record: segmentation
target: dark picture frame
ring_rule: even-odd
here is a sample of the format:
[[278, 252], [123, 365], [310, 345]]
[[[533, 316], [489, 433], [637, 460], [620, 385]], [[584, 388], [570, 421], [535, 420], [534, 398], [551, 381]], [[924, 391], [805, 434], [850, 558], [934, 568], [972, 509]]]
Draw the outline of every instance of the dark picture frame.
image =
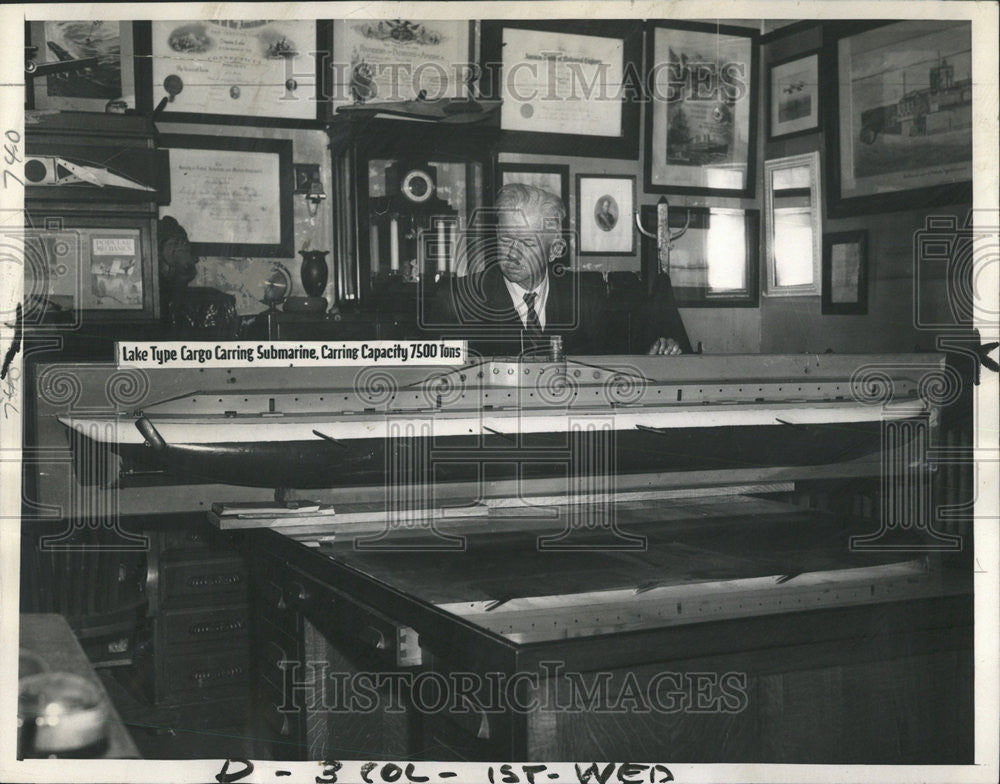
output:
[[[679, 267], [675, 266], [676, 261], [672, 259], [671, 283], [676, 303], [680, 307], [758, 307], [760, 294], [760, 275], [759, 242], [760, 214], [758, 210], [749, 210], [709, 207], [671, 208], [669, 215], [669, 226], [672, 231], [679, 231], [685, 225], [686, 215], [690, 211], [691, 219], [687, 232], [673, 243], [672, 254], [677, 254], [692, 246], [699, 231], [704, 232], [710, 229], [710, 219], [712, 211], [734, 217], [742, 216], [744, 236], [744, 273], [745, 288], [713, 294], [706, 284], [688, 285]], [[643, 235], [641, 243], [641, 267], [647, 275], [661, 274], [656, 238]], [[645, 204], [640, 209], [640, 218], [644, 226], [655, 226], [657, 219], [657, 205]]]
[[315, 110], [307, 117], [286, 117], [264, 114], [231, 114], [172, 110], [173, 103], [163, 84], [153, 84], [153, 33], [151, 21], [134, 22], [134, 31], [136, 102], [139, 112], [148, 116], [159, 107], [156, 118], [163, 121], [219, 124], [223, 125], [322, 129], [330, 118], [329, 102], [323, 99], [329, 92], [329, 57], [332, 47], [332, 23], [328, 20], [314, 21], [316, 37], [310, 42], [316, 55], [315, 60], [316, 69], [315, 76], [316, 93]]
[[[34, 60], [37, 65], [50, 65], [66, 58], [97, 56], [97, 65], [84, 71], [67, 71], [57, 77], [26, 74], [26, 109], [33, 110], [85, 111], [105, 113], [108, 102], [131, 95], [138, 102], [139, 80], [135, 65], [136, 23], [123, 20], [111, 20], [91, 22], [81, 20], [62, 22], [55, 20], [35, 20], [25, 22], [25, 46], [38, 48]], [[107, 58], [102, 56], [100, 42], [109, 43], [108, 36], [95, 37], [92, 33], [70, 51], [56, 42], [56, 47], [49, 47], [45, 35], [46, 24], [62, 24], [87, 27], [92, 31], [98, 25], [117, 25], [118, 73], [119, 95], [113, 95], [113, 86], [107, 83], [108, 78], [114, 79], [114, 66], [109, 72]], [[61, 90], [52, 90], [54, 79], [61, 81]], [[79, 94], [74, 96], [74, 82], [81, 82]], [[87, 96], [86, 92], [102, 92], [106, 93], [101, 96]], [[126, 105], [120, 109], [134, 108]]]
[[[289, 258], [294, 256], [293, 206], [294, 176], [292, 158], [292, 140], [281, 140], [187, 134], [161, 134], [161, 146], [169, 149], [171, 154], [171, 206], [162, 208], [160, 212], [173, 215], [189, 233], [193, 250], [197, 255], [210, 256], [266, 257]], [[228, 153], [237, 153], [242, 167], [247, 167], [251, 155], [273, 155], [277, 164], [276, 182], [261, 183], [262, 197], [277, 202], [279, 236], [274, 242], [260, 243], [236, 242], [213, 242], [200, 237], [190, 217], [185, 220], [186, 213], [176, 214], [178, 205], [174, 204], [177, 189], [184, 181], [184, 175], [179, 176], [173, 171], [178, 159], [186, 150], [219, 152], [221, 158]], [[234, 184], [246, 189], [248, 179], [242, 168], [239, 173], [234, 174]], [[224, 224], [225, 220], [219, 221], [217, 216], [206, 216], [206, 221]], [[214, 169], [212, 175], [216, 181], [226, 175]], [[198, 205], [186, 205], [190, 209], [198, 212]], [[239, 198], [253, 197], [250, 193]]]
[[[820, 128], [823, 115], [819, 81], [820, 48], [770, 63], [766, 82], [768, 93], [768, 140], [787, 139], [817, 132]], [[776, 84], [776, 80], [782, 80], [790, 73], [798, 73], [805, 72], [804, 83], [799, 79], [786, 87]], [[808, 99], [808, 110], [804, 119], [800, 116], [784, 120], [780, 116], [783, 110], [790, 114], [797, 114], [802, 111], [802, 99]]]
[[[743, 27], [702, 23], [656, 21], [646, 23], [646, 57], [644, 85], [647, 91], [645, 122], [644, 188], [646, 193], [668, 193], [754, 198], [757, 137], [759, 46], [759, 31]], [[684, 38], [700, 47], [691, 54], [696, 62], [704, 63], [703, 55], [718, 51], [716, 44], [721, 36], [730, 41], [739, 40], [742, 60], [713, 62], [714, 76], [710, 80], [711, 96], [701, 98], [702, 89], [693, 81], [689, 68], [679, 80], [675, 69], [669, 66], [669, 54], [658, 50], [656, 42], [660, 30], [673, 35], [679, 43]], [[670, 107], [683, 103], [693, 106], [691, 122], [676, 114], [671, 128]], [[683, 81], [686, 87], [682, 89], [683, 101], [675, 98], [674, 86], [664, 85], [664, 79], [672, 84]], [[709, 184], [708, 171], [732, 181], [725, 185]], [[719, 129], [705, 141], [697, 129]], [[725, 177], [728, 170], [742, 170], [739, 183], [734, 176]], [[673, 137], [675, 150], [671, 164], [670, 142]], [[741, 128], [745, 136], [745, 144], [740, 138]], [[727, 128], [732, 125], [732, 139]], [[724, 160], [727, 154], [735, 160]], [[719, 165], [706, 166], [705, 161]]]
[[[966, 105], [971, 119], [972, 80], [963, 76], [969, 66], [943, 55], [952, 72], [946, 78], [932, 76], [936, 67], [924, 62], [930, 43], [945, 45], [951, 37], [961, 37], [957, 27], [970, 22], [959, 20], [912, 20], [895, 22], [844, 22], [831, 25], [826, 32], [821, 61], [824, 76], [821, 101], [833, 109], [824, 113], [823, 125], [827, 142], [827, 212], [830, 218], [972, 202], [972, 149], [971, 126], [966, 133], [959, 127]], [[905, 106], [928, 108], [927, 98], [932, 78], [957, 96], [954, 109], [926, 111], [918, 108], [911, 112]], [[854, 74], [851, 52], [895, 64], [872, 76]], [[899, 95], [897, 101], [886, 103], [885, 93]], [[953, 119], [956, 130], [939, 130]], [[898, 162], [908, 160], [914, 165], [903, 169]], [[935, 25], [942, 26], [935, 41]], [[855, 111], [844, 110], [846, 101]], [[968, 42], [971, 51], [971, 25]], [[880, 84], [867, 84], [881, 78]], [[908, 60], [912, 65], [899, 65]], [[946, 32], [944, 26], [955, 27]]]
[[[868, 313], [868, 261], [867, 254], [868, 230], [856, 230], [823, 234], [821, 309], [823, 315], [862, 315]], [[852, 290], [855, 296], [844, 299], [844, 290]]]
[[294, 189], [293, 193], [297, 195], [306, 195], [312, 193], [311, 185], [321, 182], [320, 164], [310, 163], [293, 163], [294, 181]]
[[[505, 129], [501, 113], [500, 151], [627, 159], [635, 160], [638, 156], [640, 102], [642, 95], [640, 68], [642, 47], [642, 24], [636, 20], [567, 20], [554, 21], [508, 21], [484, 20], [481, 24], [481, 41], [480, 54], [483, 77], [479, 82], [480, 97], [490, 99], [504, 98], [504, 30], [539, 34], [539, 50], [547, 49], [546, 39], [561, 35], [587, 36], [607, 42], [622, 42], [622, 85], [620, 102], [604, 101], [607, 106], [620, 106], [619, 131], [615, 134], [595, 135], [552, 130]], [[602, 102], [586, 101], [586, 106], [591, 109]], [[522, 111], [523, 116], [530, 117], [527, 111]], [[564, 121], [559, 127], [568, 127]]]
[[[609, 257], [634, 256], [636, 251], [633, 218], [636, 200], [636, 177], [632, 175], [577, 174], [575, 179], [576, 211], [577, 255]], [[627, 205], [622, 203], [627, 196]]]
[[[39, 228], [31, 232], [32, 263], [25, 266], [37, 277], [25, 281], [26, 290], [50, 301], [64, 313], [72, 313], [73, 324], [139, 322], [154, 321], [159, 318], [159, 275], [156, 266], [156, 223], [154, 217], [104, 214], [77, 214], [43, 208], [31, 216]], [[124, 307], [114, 307], [113, 302], [122, 299], [122, 290], [137, 301]], [[135, 278], [128, 270], [138, 262], [138, 288], [128, 291]], [[55, 275], [64, 278], [63, 284], [54, 281]], [[102, 299], [108, 300], [103, 304], [96, 304]]]
[[495, 168], [496, 174], [494, 180], [496, 193], [506, 184], [519, 182], [549, 190], [546, 186], [551, 179], [558, 178], [559, 188], [556, 193], [561, 199], [566, 210], [566, 216], [563, 222], [563, 228], [564, 232], [569, 230], [570, 212], [570, 185], [569, 166], [560, 164], [545, 164], [498, 162]]

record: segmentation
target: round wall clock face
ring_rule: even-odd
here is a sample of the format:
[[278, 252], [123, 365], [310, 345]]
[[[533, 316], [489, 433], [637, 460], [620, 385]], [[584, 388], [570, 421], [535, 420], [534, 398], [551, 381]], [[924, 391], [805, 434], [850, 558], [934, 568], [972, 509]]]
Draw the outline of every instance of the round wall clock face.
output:
[[414, 169], [407, 173], [400, 187], [402, 194], [408, 199], [414, 202], [420, 203], [429, 200], [434, 192], [435, 186], [432, 178], [427, 172], [419, 169]]

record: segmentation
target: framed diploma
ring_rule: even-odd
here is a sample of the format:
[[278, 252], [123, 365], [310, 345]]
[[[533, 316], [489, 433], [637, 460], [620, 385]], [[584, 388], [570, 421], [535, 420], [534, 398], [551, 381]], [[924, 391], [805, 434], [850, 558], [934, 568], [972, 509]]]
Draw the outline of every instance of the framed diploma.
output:
[[48, 109], [106, 112], [110, 104], [119, 103], [122, 110], [136, 106], [133, 60], [133, 26], [131, 22], [107, 21], [45, 21], [31, 21], [27, 26], [27, 44], [37, 47], [36, 64], [45, 65], [76, 60], [86, 60], [94, 62], [89, 67], [72, 69], [26, 80], [28, 108], [43, 110]]
[[321, 99], [321, 66], [329, 49], [329, 26], [312, 20], [200, 20], [136, 23], [136, 53], [150, 57], [137, 57], [140, 81], [147, 87], [139, 109], [149, 112], [166, 98], [163, 119], [235, 124], [288, 125], [299, 127], [325, 119], [325, 104]]
[[641, 28], [637, 22], [604, 20], [600, 22], [568, 20], [553, 22], [482, 22], [482, 97], [502, 99], [500, 148], [505, 151], [634, 159], [638, 157], [639, 105], [641, 90], [638, 66], [641, 55]]
[[838, 109], [825, 114], [828, 157], [829, 215], [840, 216], [971, 202], [973, 89], [972, 32], [970, 21], [929, 19], [877, 25], [845, 23], [831, 30], [827, 43], [823, 70], [837, 76], [830, 80], [825, 103]]
[[422, 91], [425, 99], [467, 98], [476, 60], [474, 22], [462, 20], [379, 20], [348, 19], [333, 21], [333, 58], [330, 96], [333, 109], [345, 104], [376, 103], [415, 100]]
[[646, 116], [645, 191], [752, 198], [754, 194], [754, 167], [757, 115], [757, 32], [751, 29], [700, 23], [655, 23], [647, 27], [647, 59], [645, 83], [649, 92]]
[[163, 134], [160, 142], [170, 150], [171, 198], [169, 206], [161, 208], [160, 216], [173, 216], [187, 232], [195, 254], [214, 256], [293, 257], [294, 251], [291, 193], [293, 189], [292, 144], [291, 140], [272, 140], [192, 135]]

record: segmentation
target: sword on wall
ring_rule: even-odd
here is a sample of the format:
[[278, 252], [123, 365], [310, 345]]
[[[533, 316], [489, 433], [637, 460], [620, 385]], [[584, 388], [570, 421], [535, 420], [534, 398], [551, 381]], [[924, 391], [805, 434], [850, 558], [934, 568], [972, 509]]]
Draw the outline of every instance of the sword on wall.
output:
[[670, 231], [669, 218], [670, 207], [665, 195], [657, 202], [657, 219], [655, 232], [645, 229], [642, 224], [639, 210], [635, 210], [634, 217], [636, 227], [643, 236], [656, 239], [658, 255], [659, 270], [670, 275], [670, 254], [674, 242], [684, 235], [688, 229], [691, 221], [691, 212], [687, 209], [684, 226], [675, 232]]

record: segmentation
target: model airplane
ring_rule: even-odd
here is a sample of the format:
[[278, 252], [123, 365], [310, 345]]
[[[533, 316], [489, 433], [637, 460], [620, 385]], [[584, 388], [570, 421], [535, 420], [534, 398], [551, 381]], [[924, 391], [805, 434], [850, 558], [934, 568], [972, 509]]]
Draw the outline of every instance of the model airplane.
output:
[[101, 188], [110, 186], [150, 192], [155, 192], [156, 189], [115, 173], [104, 167], [78, 163], [56, 156], [31, 156], [25, 162], [25, 181], [34, 186], [67, 185], [85, 183]]

